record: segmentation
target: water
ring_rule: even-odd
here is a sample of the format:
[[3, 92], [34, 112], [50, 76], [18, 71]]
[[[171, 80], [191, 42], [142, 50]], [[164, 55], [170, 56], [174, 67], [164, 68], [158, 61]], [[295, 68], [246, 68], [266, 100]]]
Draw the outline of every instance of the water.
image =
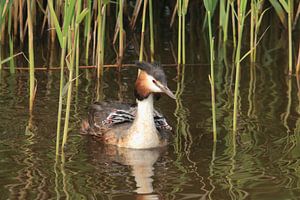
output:
[[[216, 71], [216, 85], [218, 142], [214, 145], [212, 141], [212, 129], [210, 97], [210, 86], [208, 80], [209, 66], [205, 65], [186, 66], [179, 71], [185, 76], [177, 76], [176, 67], [165, 67], [170, 88], [181, 95], [176, 101], [164, 96], [155, 105], [168, 119], [174, 130], [170, 145], [163, 149], [151, 150], [128, 150], [105, 146], [89, 137], [79, 135], [81, 120], [86, 117], [87, 108], [97, 97], [97, 85], [93, 70], [82, 70], [79, 86], [73, 93], [70, 133], [62, 162], [55, 162], [56, 119], [57, 115], [59, 80], [59, 71], [45, 72], [39, 71], [36, 75], [38, 86], [33, 116], [28, 115], [28, 72], [20, 72], [13, 76], [9, 75], [8, 71], [2, 71], [0, 77], [0, 185], [1, 199], [173, 199], [300, 199], [300, 158], [299, 113], [300, 103], [295, 78], [290, 79], [284, 75], [284, 70], [287, 66], [286, 52], [283, 48], [272, 51], [263, 50], [258, 55], [259, 64], [255, 67], [249, 66], [248, 61], [243, 62], [238, 125], [238, 133], [234, 136], [232, 129], [233, 91], [231, 65], [220, 61]], [[114, 68], [105, 70], [103, 84], [98, 93], [101, 99], [109, 100], [133, 101], [133, 85], [136, 75], [136, 68], [125, 68], [119, 72]], [[169, 44], [162, 42], [158, 56], [163, 63], [172, 63]], [[189, 51], [188, 61], [207, 63], [207, 51]], [[271, 39], [263, 44], [271, 43]], [[37, 54], [37, 59], [43, 57]]]

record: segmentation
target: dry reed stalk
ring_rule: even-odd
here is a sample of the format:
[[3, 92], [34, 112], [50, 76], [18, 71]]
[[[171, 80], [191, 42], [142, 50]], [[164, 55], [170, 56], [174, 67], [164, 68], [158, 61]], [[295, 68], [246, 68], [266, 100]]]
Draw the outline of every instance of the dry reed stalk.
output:
[[142, 0], [137, 0], [134, 8], [133, 14], [131, 18], [130, 25], [131, 29], [134, 29], [135, 27], [137, 18], [139, 14], [142, 3]]
[[154, 57], [154, 34], [153, 19], [153, 7], [152, 3], [153, 4], [152, 0], [149, 0], [149, 15], [150, 31], [150, 54], [151, 62], [154, 62], [155, 58]]
[[140, 46], [139, 61], [141, 62], [143, 59], [144, 43], [145, 29], [146, 13], [147, 6], [148, 0], [144, 0], [143, 3], [143, 9], [142, 20], [142, 24], [141, 39]]
[[101, 43], [102, 33], [102, 12], [101, 14], [102, 6], [102, 0], [98, 0], [97, 3], [98, 14], [97, 19], [97, 41], [96, 46], [97, 44], [96, 53], [96, 57], [97, 73], [97, 77], [100, 78], [102, 74], [102, 70], [101, 59], [101, 53], [102, 55], [101, 48], [102, 50], [101, 45], [104, 45]]
[[296, 72], [298, 73], [296, 73], [298, 77], [300, 74], [300, 41], [299, 44], [298, 47], [299, 45], [298, 50], [298, 57], [296, 67]]
[[24, 34], [23, 30], [24, 26], [23, 19], [23, 0], [19, 0], [19, 27], [20, 39], [23, 44], [24, 40]]
[[123, 27], [123, 0], [119, 0], [119, 47], [118, 62], [117, 62], [119, 66], [119, 68], [122, 64], [124, 49], [124, 40], [123, 42], [124, 37], [123, 32], [124, 32]]
[[13, 10], [12, 15], [13, 13], [14, 28], [14, 33], [13, 31], [14, 39], [17, 34], [18, 24], [18, 10], [19, 6], [18, 5], [19, 1], [17, 0], [18, 1], [13, 1], [13, 5], [11, 6], [13, 6]]
[[28, 30], [28, 40], [29, 56], [30, 72], [29, 70], [30, 82], [30, 90], [29, 107], [29, 111], [31, 112], [33, 111], [33, 107], [35, 96], [34, 89], [35, 85], [34, 68], [34, 54], [33, 35], [33, 27], [31, 11], [31, 1], [29, 0], [27, 0], [27, 12]]

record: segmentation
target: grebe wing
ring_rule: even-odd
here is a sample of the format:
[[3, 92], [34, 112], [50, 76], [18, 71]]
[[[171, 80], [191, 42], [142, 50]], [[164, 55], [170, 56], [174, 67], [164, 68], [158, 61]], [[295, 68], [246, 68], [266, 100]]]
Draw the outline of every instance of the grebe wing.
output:
[[119, 102], [95, 102], [89, 107], [88, 116], [89, 116], [88, 121], [91, 127], [92, 126], [100, 127], [101, 126], [110, 124], [109, 122], [108, 124], [108, 119], [110, 119], [112, 114], [119, 110], [128, 110], [132, 107], [128, 104]]
[[120, 109], [129, 110], [130, 108], [130, 104], [123, 103], [119, 102], [110, 102], [104, 101], [102, 102], [95, 102], [91, 105], [89, 106], [88, 111], [88, 118], [87, 120], [83, 120], [81, 127], [81, 134], [88, 134], [96, 136], [100, 136], [104, 133], [110, 129], [111, 123], [106, 123], [110, 114]]
[[[130, 108], [126, 110], [120, 109], [115, 109], [108, 115], [106, 119], [102, 121], [102, 124], [109, 124], [113, 125], [118, 124], [129, 122], [133, 122], [133, 121], [136, 116], [136, 107], [130, 107]], [[172, 130], [172, 127], [168, 124], [166, 119], [159, 111], [155, 110], [154, 111], [154, 119], [155, 125], [158, 130]]]
[[[83, 121], [82, 125], [81, 134], [89, 134], [97, 136], [100, 136], [111, 128], [112, 126], [120, 124], [133, 122], [136, 115], [136, 106], [125, 103], [117, 102], [95, 102], [89, 107], [88, 116], [88, 121]], [[167, 130], [169, 131], [173, 129], [167, 122], [166, 118], [162, 114], [156, 110], [154, 110], [154, 120], [157, 130]]]

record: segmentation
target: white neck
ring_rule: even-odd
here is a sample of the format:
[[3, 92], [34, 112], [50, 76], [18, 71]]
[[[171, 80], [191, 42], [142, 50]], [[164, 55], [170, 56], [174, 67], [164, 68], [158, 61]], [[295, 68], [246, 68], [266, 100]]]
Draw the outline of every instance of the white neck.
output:
[[137, 111], [135, 120], [134, 120], [132, 125], [129, 130], [129, 138], [130, 136], [129, 148], [138, 148], [142, 149], [158, 147], [160, 142], [159, 140], [159, 136], [157, 130], [155, 126], [154, 119], [153, 95], [151, 93], [147, 98], [141, 101], [137, 100]]
[[153, 115], [154, 111], [153, 100], [153, 96], [151, 93], [147, 98], [141, 101], [140, 100], [136, 100], [137, 102], [137, 110], [136, 117], [133, 123], [138, 125], [147, 126], [151, 125], [151, 127], [155, 127], [154, 122]]

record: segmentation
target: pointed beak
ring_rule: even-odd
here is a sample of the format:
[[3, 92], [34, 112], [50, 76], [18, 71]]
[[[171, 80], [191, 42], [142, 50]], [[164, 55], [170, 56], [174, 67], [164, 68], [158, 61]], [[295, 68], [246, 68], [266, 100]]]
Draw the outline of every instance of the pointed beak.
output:
[[160, 88], [161, 92], [166, 94], [173, 99], [176, 99], [176, 97], [173, 93], [167, 86], [166, 84], [163, 84], [158, 81], [154, 82], [155, 85]]
[[175, 95], [173, 93], [167, 86], [162, 86], [161, 89], [163, 92], [173, 99], [176, 99]]

